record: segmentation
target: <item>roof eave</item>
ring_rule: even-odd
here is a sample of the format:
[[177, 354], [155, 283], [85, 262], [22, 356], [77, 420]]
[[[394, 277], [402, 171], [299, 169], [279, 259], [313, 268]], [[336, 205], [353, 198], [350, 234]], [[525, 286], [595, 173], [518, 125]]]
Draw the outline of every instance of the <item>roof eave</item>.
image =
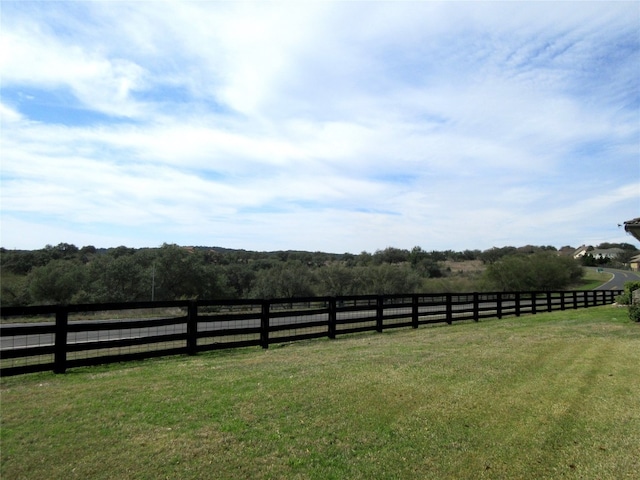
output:
[[629, 221], [624, 222], [624, 227], [625, 231], [629, 233], [633, 236], [639, 241], [640, 241], [640, 217]]

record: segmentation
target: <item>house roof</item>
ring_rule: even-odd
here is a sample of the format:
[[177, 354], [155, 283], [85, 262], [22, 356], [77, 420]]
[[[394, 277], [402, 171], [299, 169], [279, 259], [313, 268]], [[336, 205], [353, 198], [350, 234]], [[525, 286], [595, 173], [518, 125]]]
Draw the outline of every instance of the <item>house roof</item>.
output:
[[587, 252], [590, 254], [594, 257], [607, 257], [612, 258], [622, 253], [624, 253], [624, 250], [620, 248], [611, 248], [607, 249], [592, 249], [594, 250]]
[[640, 217], [637, 217], [637, 218], [627, 221], [624, 222], [624, 229], [638, 240], [640, 241]]
[[587, 253], [588, 248], [586, 245], [582, 245], [582, 246], [576, 249], [573, 253], [573, 257], [576, 258], [580, 256], [582, 256]]

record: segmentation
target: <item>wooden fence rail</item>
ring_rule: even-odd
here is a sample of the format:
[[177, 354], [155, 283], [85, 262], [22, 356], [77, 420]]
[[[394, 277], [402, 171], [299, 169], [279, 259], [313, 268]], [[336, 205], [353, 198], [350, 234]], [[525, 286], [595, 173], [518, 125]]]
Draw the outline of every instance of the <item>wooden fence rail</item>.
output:
[[387, 329], [409, 327], [439, 323], [451, 324], [456, 321], [478, 321], [484, 318], [500, 318], [510, 315], [534, 314], [545, 311], [583, 308], [611, 303], [622, 291], [604, 290], [598, 291], [459, 293], [317, 297], [304, 298], [207, 301], [202, 300], [15, 307], [0, 307], [0, 377], [50, 370], [61, 374], [70, 368], [180, 354], [194, 355], [203, 351], [253, 346], [268, 348], [270, 344], [283, 343], [323, 337], [334, 339], [339, 335], [370, 331], [382, 332]]

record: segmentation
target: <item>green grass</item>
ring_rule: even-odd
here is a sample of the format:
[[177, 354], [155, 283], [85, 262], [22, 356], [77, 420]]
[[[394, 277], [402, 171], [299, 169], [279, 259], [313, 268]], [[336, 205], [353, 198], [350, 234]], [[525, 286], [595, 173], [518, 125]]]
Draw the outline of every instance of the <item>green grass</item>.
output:
[[580, 282], [576, 285], [570, 287], [569, 289], [584, 290], [593, 290], [602, 285], [608, 282], [612, 278], [612, 274], [602, 272], [600, 273], [595, 270], [589, 269], [585, 269], [585, 273]]
[[39, 374], [2, 379], [1, 478], [6, 479], [110, 479], [293, 478], [297, 479], [530, 478], [637, 478], [640, 470], [640, 325], [628, 321], [626, 308], [600, 307], [532, 316], [344, 337], [339, 339], [304, 342], [262, 350], [250, 348], [189, 357], [177, 357], [70, 371], [67, 375]]

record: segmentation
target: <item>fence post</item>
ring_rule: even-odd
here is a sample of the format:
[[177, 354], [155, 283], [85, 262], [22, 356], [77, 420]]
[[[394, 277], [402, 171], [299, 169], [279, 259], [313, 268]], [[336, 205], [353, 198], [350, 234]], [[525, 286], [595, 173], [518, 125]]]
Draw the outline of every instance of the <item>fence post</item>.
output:
[[194, 299], [189, 302], [187, 313], [187, 351], [188, 355], [195, 355], [197, 352], [197, 342], [198, 320], [197, 302]]
[[552, 300], [551, 291], [547, 291], [547, 311], [550, 312], [552, 311]]
[[260, 342], [262, 349], [268, 349], [269, 345], [269, 316], [270, 304], [269, 300], [263, 300], [261, 307], [261, 319]]
[[577, 301], [578, 303], [578, 298], [577, 291], [574, 290], [572, 293], [573, 309], [577, 309], [578, 308]]
[[383, 326], [384, 304], [384, 297], [381, 295], [376, 297], [376, 331], [380, 333], [383, 331]]
[[479, 309], [479, 296], [478, 292], [474, 292], [473, 295], [473, 318], [476, 323], [477, 321], [478, 323], [480, 314]]
[[335, 297], [330, 297], [329, 302], [328, 309], [329, 307], [328, 316], [328, 336], [331, 340], [336, 338], [337, 320], [337, 305]]
[[54, 373], [59, 374], [65, 373], [66, 369], [66, 362], [67, 360], [66, 353], [68, 329], [68, 310], [66, 305], [58, 305], [56, 309], [56, 322], [54, 346]]
[[520, 316], [521, 312], [520, 292], [515, 292], [515, 314], [518, 318]]
[[453, 316], [452, 305], [452, 294], [450, 293], [446, 293], [446, 320], [447, 324], [451, 325], [452, 323]]
[[497, 317], [498, 319], [502, 319], [503, 313], [502, 315], [503, 308], [502, 301], [503, 303], [502, 296], [502, 292], [498, 292], [496, 296], [496, 311]]
[[588, 297], [588, 293], [585, 289], [585, 291], [583, 291], [583, 296], [582, 294], [583, 300], [583, 307], [585, 308], [589, 307]]
[[560, 304], [561, 306], [560, 308], [563, 312], [565, 309], [565, 293], [566, 292], [562, 291], [560, 293]]
[[537, 293], [535, 292], [531, 292], [530, 296], [531, 300], [531, 314], [536, 314], [537, 312]]
[[412, 297], [412, 328], [417, 329], [419, 325], [419, 298], [418, 294], [413, 294]]

